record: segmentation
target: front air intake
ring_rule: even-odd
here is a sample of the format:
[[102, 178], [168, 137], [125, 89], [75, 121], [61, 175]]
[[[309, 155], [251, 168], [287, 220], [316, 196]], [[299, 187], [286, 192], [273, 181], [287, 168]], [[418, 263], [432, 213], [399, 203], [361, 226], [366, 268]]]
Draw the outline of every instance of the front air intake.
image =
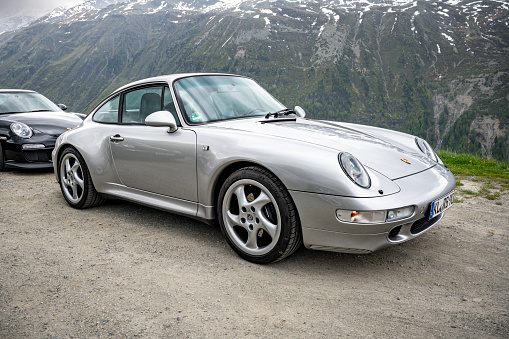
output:
[[390, 231], [388, 236], [389, 240], [393, 241], [397, 241], [398, 239], [398, 235], [401, 230], [401, 226], [397, 226]]
[[410, 229], [411, 234], [414, 235], [418, 234], [426, 230], [435, 224], [439, 221], [442, 215], [439, 215], [431, 219], [424, 218], [420, 219], [413, 223], [413, 224]]

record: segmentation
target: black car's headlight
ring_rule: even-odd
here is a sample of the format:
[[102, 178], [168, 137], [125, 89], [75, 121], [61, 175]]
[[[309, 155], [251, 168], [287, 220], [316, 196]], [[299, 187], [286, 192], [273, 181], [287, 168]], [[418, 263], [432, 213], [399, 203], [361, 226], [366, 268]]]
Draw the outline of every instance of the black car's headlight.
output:
[[15, 122], [10, 125], [10, 130], [18, 136], [22, 138], [28, 139], [28, 138], [32, 137], [33, 133], [31, 128], [25, 124], [21, 122]]
[[340, 164], [343, 170], [352, 181], [358, 185], [364, 188], [369, 188], [371, 184], [370, 178], [367, 172], [361, 162], [351, 154], [345, 152], [340, 154], [339, 159]]
[[432, 160], [436, 162], [439, 162], [439, 158], [438, 157], [430, 145], [424, 140], [420, 138], [416, 137], [415, 140], [416, 143], [419, 149], [428, 157]]

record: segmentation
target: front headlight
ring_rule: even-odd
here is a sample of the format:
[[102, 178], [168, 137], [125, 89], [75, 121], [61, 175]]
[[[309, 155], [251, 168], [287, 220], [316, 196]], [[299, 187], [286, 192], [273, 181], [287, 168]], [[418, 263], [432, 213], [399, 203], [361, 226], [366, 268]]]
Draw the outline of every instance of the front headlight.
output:
[[15, 122], [10, 125], [10, 127], [11, 131], [17, 135], [22, 138], [28, 139], [29, 138], [33, 135], [32, 129], [30, 127], [23, 123], [19, 122]]
[[369, 188], [371, 184], [370, 178], [367, 172], [363, 166], [358, 159], [357, 159], [352, 155], [345, 152], [340, 154], [339, 159], [340, 164], [343, 170], [352, 181], [358, 185], [364, 188]]
[[415, 140], [416, 143], [419, 149], [428, 157], [432, 160], [436, 162], [438, 162], [438, 157], [430, 145], [424, 140], [420, 138], [416, 137]]

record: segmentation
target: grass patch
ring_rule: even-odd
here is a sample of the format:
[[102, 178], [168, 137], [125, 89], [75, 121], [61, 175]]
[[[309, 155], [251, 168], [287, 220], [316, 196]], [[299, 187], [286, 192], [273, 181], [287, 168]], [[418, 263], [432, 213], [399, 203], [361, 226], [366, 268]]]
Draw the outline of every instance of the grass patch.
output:
[[[476, 156], [465, 154], [459, 154], [448, 151], [441, 151], [437, 154], [448, 167], [454, 175], [481, 177], [492, 179], [509, 179], [509, 164], [495, 160], [482, 158]], [[482, 179], [476, 178], [471, 179], [474, 180], [478, 179], [478, 180], [482, 181]]]
[[479, 191], [475, 191], [468, 189], [463, 189], [458, 187], [465, 186], [457, 179], [457, 186], [462, 194], [464, 198], [481, 197], [491, 200], [498, 200], [502, 194], [506, 194], [509, 188], [509, 164], [495, 160], [482, 158], [466, 154], [459, 154], [448, 151], [442, 151], [437, 153], [451, 171], [456, 176], [473, 181], [483, 183]]
[[500, 193], [492, 193], [491, 195], [491, 193], [484, 196], [489, 200], [495, 200], [500, 198]]

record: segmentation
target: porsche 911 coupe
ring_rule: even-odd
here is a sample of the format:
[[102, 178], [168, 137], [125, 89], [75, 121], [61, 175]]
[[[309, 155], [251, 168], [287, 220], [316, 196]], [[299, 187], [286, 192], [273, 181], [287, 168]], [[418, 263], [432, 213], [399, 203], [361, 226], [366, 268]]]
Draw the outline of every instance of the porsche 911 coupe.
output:
[[306, 248], [351, 253], [368, 253], [407, 241], [421, 235], [439, 222], [453, 202], [455, 178], [424, 139], [385, 129], [341, 122], [307, 119], [303, 109], [297, 106], [293, 109], [285, 107], [253, 80], [242, 76], [219, 74], [181, 74], [149, 78], [123, 86], [105, 98], [88, 116], [80, 126], [61, 135], [52, 154], [55, 174], [63, 195], [69, 205], [79, 209], [98, 205], [108, 198], [124, 199], [175, 213], [182, 214], [220, 225], [228, 243], [239, 256], [254, 263], [264, 264], [281, 260], [292, 253], [303, 244]]
[[57, 137], [64, 132], [79, 125], [86, 115], [62, 112], [67, 108], [62, 104], [56, 105], [44, 96], [33, 91], [14, 89], [10, 90], [1, 89], [0, 94], [0, 172], [6, 168], [21, 169], [52, 168], [51, 155]]

